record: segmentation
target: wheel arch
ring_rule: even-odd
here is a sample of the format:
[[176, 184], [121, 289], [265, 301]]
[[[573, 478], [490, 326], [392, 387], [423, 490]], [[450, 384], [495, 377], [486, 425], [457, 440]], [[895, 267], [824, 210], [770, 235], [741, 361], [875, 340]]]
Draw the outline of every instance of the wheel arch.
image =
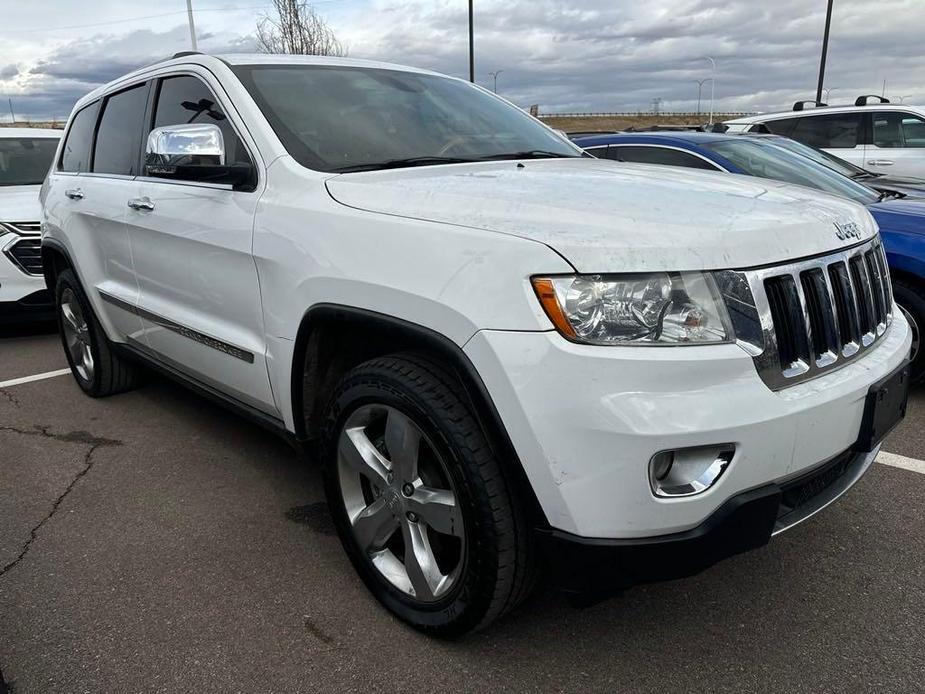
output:
[[295, 341], [291, 373], [291, 403], [296, 437], [301, 440], [318, 439], [325, 407], [337, 383], [348, 370], [369, 359], [399, 352], [411, 352], [436, 360], [458, 381], [467, 404], [485, 432], [493, 451], [527, 500], [528, 512], [533, 520], [544, 525], [548, 524], [497, 409], [480, 375], [461, 347], [449, 338], [427, 327], [395, 317], [356, 307], [326, 303], [313, 306], [303, 315]]
[[74, 265], [65, 246], [58, 241], [50, 238], [44, 238], [41, 243], [41, 252], [43, 273], [47, 289], [54, 295], [56, 286], [57, 278], [61, 271], [67, 268], [73, 268]]

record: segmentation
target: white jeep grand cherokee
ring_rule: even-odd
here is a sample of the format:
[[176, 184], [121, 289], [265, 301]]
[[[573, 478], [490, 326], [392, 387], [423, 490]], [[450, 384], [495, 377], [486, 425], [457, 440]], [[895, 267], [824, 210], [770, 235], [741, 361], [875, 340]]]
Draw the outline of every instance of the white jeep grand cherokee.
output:
[[400, 618], [430, 633], [457, 634], [487, 624], [519, 603], [540, 573], [584, 599], [646, 581], [689, 575], [729, 555], [753, 548], [829, 504], [858, 480], [874, 459], [880, 439], [904, 415], [910, 330], [895, 310], [877, 229], [866, 209], [849, 202], [773, 182], [669, 168], [639, 167], [589, 158], [536, 120], [477, 86], [428, 72], [357, 60], [186, 54], [132, 73], [80, 99], [43, 192], [43, 257], [48, 286], [56, 293], [64, 345], [77, 382], [91, 396], [109, 395], [135, 386], [139, 364], [155, 367], [301, 443], [319, 441], [330, 510], [353, 565], [374, 595]]

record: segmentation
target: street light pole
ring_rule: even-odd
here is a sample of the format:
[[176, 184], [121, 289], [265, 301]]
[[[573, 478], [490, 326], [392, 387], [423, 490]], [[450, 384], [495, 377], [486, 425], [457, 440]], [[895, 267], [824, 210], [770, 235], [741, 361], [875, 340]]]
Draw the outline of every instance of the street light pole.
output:
[[505, 71], [503, 70], [499, 70], [494, 72], [489, 72], [488, 74], [493, 77], [494, 84], [493, 89], [494, 93], [497, 94], [497, 84], [498, 76]]
[[190, 34], [191, 48], [194, 51], [198, 51], [193, 13], [192, 0], [187, 0], [188, 16], [189, 30]]
[[822, 51], [817, 88], [816, 97], [816, 102], [822, 102], [822, 95], [827, 54], [833, 5], [833, 0], [828, 0], [826, 19], [824, 33]]
[[473, 0], [469, 0], [468, 5], [469, 38], [469, 64], [470, 82], [475, 83], [474, 48], [473, 10]]
[[711, 80], [711, 89], [710, 110], [709, 125], [713, 126], [714, 108], [715, 84], [715, 75], [716, 65], [715, 60], [711, 57], [707, 56], [707, 58], [711, 63], [712, 67]]

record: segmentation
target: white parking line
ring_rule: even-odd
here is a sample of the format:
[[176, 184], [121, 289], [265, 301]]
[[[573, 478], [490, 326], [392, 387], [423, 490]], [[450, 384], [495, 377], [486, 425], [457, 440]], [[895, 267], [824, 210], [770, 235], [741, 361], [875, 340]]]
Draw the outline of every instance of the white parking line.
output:
[[0, 388], [4, 388], [32, 382], [51, 378], [71, 373], [70, 369], [61, 369], [55, 371], [47, 372], [0, 382]]
[[881, 451], [876, 458], [876, 462], [887, 465], [923, 474], [925, 474], [925, 461], [906, 457], [896, 454]]

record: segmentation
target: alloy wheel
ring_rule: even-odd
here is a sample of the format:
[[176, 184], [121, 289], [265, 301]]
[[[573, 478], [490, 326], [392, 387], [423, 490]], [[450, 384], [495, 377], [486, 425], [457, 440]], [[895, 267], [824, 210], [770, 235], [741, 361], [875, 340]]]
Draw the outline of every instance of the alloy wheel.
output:
[[82, 379], [87, 382], [92, 382], [94, 374], [94, 361], [92, 352], [90, 330], [75, 294], [71, 288], [65, 288], [61, 296], [61, 303], [60, 308], [64, 338], [74, 368]]
[[430, 604], [446, 597], [459, 580], [465, 560], [465, 533], [455, 485], [443, 458], [420, 427], [407, 414], [387, 405], [373, 404], [360, 407], [350, 415], [339, 435], [337, 457], [340, 491], [354, 540], [378, 574], [394, 587], [416, 601]]

